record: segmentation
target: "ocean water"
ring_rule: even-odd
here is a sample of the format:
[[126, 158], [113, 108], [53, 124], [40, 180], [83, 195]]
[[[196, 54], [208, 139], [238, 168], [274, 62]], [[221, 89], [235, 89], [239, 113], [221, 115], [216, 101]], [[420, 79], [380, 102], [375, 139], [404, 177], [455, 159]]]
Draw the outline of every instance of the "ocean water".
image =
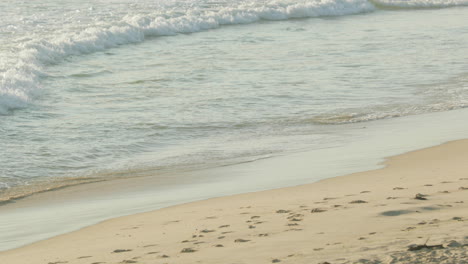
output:
[[31, 1], [3, 0], [0, 5], [0, 199], [5, 200], [52, 188], [85, 182], [159, 174], [176, 170], [189, 170], [247, 162], [300, 151], [338, 146], [358, 138], [347, 133], [349, 124], [365, 124], [375, 120], [459, 109], [468, 106], [468, 0], [369, 1], [365, 0], [268, 0], [224, 1], [186, 0], [182, 1], [82, 0], [60, 0]]

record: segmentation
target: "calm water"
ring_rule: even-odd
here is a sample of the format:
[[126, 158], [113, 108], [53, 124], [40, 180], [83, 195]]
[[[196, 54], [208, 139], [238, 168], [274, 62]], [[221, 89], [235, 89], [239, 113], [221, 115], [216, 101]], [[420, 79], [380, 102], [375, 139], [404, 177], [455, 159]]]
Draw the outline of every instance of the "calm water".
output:
[[15, 187], [34, 186], [39, 191], [53, 183], [66, 184], [66, 179], [83, 180], [153, 174], [175, 169], [207, 167], [244, 162], [296, 151], [336, 146], [356, 139], [346, 133], [348, 123], [362, 122], [362, 126], [373, 120], [465, 108], [468, 104], [468, 0], [370, 1], [363, 0], [191, 1], [70, 0], [24, 1], [3, 0], [0, 7], [0, 196], [15, 196]]

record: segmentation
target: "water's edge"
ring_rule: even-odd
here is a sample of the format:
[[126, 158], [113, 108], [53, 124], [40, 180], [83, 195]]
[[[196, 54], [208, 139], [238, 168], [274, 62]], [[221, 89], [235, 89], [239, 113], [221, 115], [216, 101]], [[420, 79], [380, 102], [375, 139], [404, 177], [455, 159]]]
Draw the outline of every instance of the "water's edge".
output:
[[[468, 109], [370, 122], [364, 128], [362, 124], [354, 124], [354, 133], [361, 133], [362, 137], [354, 142], [349, 142], [341, 146], [312, 150], [229, 166], [225, 166], [195, 171], [181, 172], [177, 175], [177, 179], [166, 177], [141, 177], [78, 185], [38, 194], [0, 206], [1, 217], [0, 221], [0, 250], [4, 251], [16, 248], [55, 236], [77, 230], [112, 218], [155, 210], [175, 205], [224, 196], [293, 186], [311, 183], [324, 179], [380, 168], [385, 158], [424, 148], [432, 147], [446, 142], [465, 138], [468, 130], [468, 124], [459, 121], [468, 118]], [[284, 175], [291, 175], [285, 181]]]

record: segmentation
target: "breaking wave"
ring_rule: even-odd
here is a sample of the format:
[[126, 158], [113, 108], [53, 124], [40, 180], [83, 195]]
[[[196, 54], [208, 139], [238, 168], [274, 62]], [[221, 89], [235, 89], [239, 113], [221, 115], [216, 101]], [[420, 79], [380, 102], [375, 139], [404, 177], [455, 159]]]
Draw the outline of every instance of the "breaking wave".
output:
[[218, 28], [225, 25], [246, 24], [262, 21], [268, 21], [319, 17], [340, 16], [372, 12], [381, 7], [406, 8], [447, 7], [453, 6], [468, 5], [468, 0], [416, 0], [412, 1], [396, 0], [311, 0], [293, 1], [289, 0], [273, 1], [255, 1], [203, 3], [193, 3], [187, 6], [172, 7], [143, 15], [131, 15], [119, 18], [112, 22], [98, 23], [79, 32], [65, 32], [48, 39], [33, 39], [20, 44], [14, 55], [15, 62], [0, 66], [0, 114], [8, 114], [10, 110], [27, 106], [40, 91], [39, 82], [41, 77], [45, 76], [44, 67], [51, 64], [58, 63], [68, 57], [92, 53], [102, 51], [122, 45], [141, 42], [149, 37], [166, 36], [204, 31]]
[[165, 36], [198, 32], [218, 28], [224, 25], [246, 24], [253, 23], [263, 20], [285, 20], [293, 18], [301, 18], [348, 15], [372, 11], [374, 8], [372, 4], [365, 0], [335, 0], [309, 1], [298, 1], [245, 2], [218, 7], [197, 7], [170, 9], [164, 12], [151, 15], [139, 15], [127, 16], [106, 26], [90, 27], [78, 33], [69, 32], [48, 40], [42, 39], [29, 41], [20, 45], [16, 62], [11, 65], [5, 65], [5, 69], [0, 69], [0, 114], [7, 114], [10, 110], [26, 106], [40, 90], [38, 83], [40, 78], [45, 75], [43, 70], [46, 65], [58, 63], [67, 57], [92, 53], [102, 51], [122, 45], [141, 42], [147, 37]]

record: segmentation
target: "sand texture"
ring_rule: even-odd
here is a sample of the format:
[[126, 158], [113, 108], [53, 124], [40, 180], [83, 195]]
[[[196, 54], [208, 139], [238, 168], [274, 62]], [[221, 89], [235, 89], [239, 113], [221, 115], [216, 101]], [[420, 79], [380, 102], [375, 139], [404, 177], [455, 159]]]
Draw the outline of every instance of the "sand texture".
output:
[[20, 248], [0, 253], [0, 264], [57, 264], [62, 263], [81, 264], [128, 263], [154, 264], [199, 263], [251, 264], [272, 263], [429, 263], [468, 263], [468, 140], [463, 140], [390, 158], [386, 163], [387, 168], [329, 179], [308, 185], [212, 199], [181, 205], [146, 213], [113, 219], [84, 229]]

